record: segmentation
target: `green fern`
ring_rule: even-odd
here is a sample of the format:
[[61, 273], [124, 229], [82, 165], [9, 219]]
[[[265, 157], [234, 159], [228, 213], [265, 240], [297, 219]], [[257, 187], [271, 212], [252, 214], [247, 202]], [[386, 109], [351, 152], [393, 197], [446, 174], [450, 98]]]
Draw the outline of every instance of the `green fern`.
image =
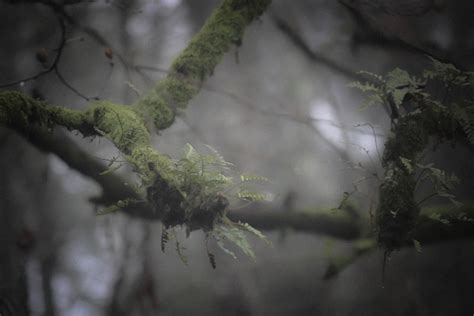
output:
[[[210, 146], [206, 145], [207, 152], [203, 153], [198, 152], [192, 145], [186, 144], [179, 159], [174, 160], [174, 165], [172, 169], [174, 173], [175, 183], [177, 188], [184, 198], [182, 205], [186, 213], [187, 218], [192, 218], [194, 210], [199, 209], [217, 196], [227, 197], [232, 204], [234, 200], [249, 203], [266, 200], [268, 196], [251, 187], [255, 183], [269, 182], [266, 177], [249, 174], [241, 174], [233, 169], [233, 164], [226, 161], [218, 151]], [[265, 241], [266, 237], [259, 231], [248, 224], [235, 223], [226, 217], [225, 210], [214, 214], [214, 222], [210, 230], [206, 228], [206, 248], [209, 236], [213, 237], [219, 248], [232, 257], [236, 259], [236, 254], [225, 246], [225, 242], [229, 242], [241, 249], [243, 253], [255, 259], [255, 254], [245, 236], [245, 232], [250, 233]], [[184, 256], [183, 249], [175, 236], [176, 240], [176, 250], [182, 261], [186, 263], [188, 259]], [[216, 257], [207, 249], [207, 254], [212, 267], [216, 268]], [[162, 235], [162, 247], [168, 240], [168, 235]], [[187, 235], [190, 231], [188, 226]]]
[[395, 104], [398, 108], [401, 105], [405, 97], [409, 93], [413, 93], [420, 92], [420, 86], [424, 86], [425, 82], [415, 77], [410, 75], [407, 71], [397, 68], [392, 71], [388, 73], [386, 77], [385, 92], [392, 95]]
[[369, 75], [377, 79], [378, 83], [365, 82], [357, 81], [349, 83], [349, 87], [357, 89], [368, 94], [368, 95], [361, 105], [361, 109], [364, 109], [370, 106], [374, 105], [387, 103], [389, 99], [392, 99], [397, 107], [401, 105], [405, 97], [409, 93], [415, 93], [420, 92], [420, 87], [424, 86], [425, 82], [422, 80], [410, 75], [407, 71], [397, 68], [396, 68], [384, 77], [379, 75], [368, 72], [360, 72], [358, 73]]
[[401, 162], [402, 164], [405, 168], [408, 173], [411, 174], [414, 172], [414, 167], [412, 161], [406, 158], [402, 157], [400, 157]]
[[456, 105], [453, 110], [455, 119], [457, 120], [463, 129], [466, 135], [468, 140], [471, 145], [474, 145], [474, 105], [471, 105], [464, 108], [461, 107]]
[[[219, 225], [214, 229], [213, 234], [218, 236], [220, 240], [224, 239], [232, 243], [239, 248], [246, 255], [250, 257], [254, 260], [256, 260], [255, 252], [249, 243], [243, 231], [240, 227], [233, 225]], [[236, 255], [234, 254], [233, 258]]]
[[428, 69], [423, 72], [423, 77], [427, 79], [436, 80], [442, 81], [445, 85], [462, 86], [468, 86], [473, 84], [474, 73], [470, 72], [464, 72], [460, 70], [453, 65], [449, 63], [444, 63], [430, 56], [428, 56], [432, 64], [432, 68]]
[[[260, 231], [245, 223], [235, 223], [226, 217], [226, 205], [234, 200], [243, 202], [247, 205], [254, 202], [267, 200], [267, 195], [252, 187], [252, 184], [269, 182], [269, 180], [263, 176], [248, 174], [241, 174], [233, 169], [233, 164], [226, 161], [222, 155], [213, 147], [206, 145], [207, 152], [203, 153], [198, 152], [191, 144], [185, 144], [180, 157], [173, 160], [171, 165], [156, 166], [157, 170], [165, 170], [173, 176], [171, 180], [183, 199], [180, 206], [184, 211], [184, 223], [186, 230], [186, 236], [189, 237], [190, 231], [201, 227], [206, 233], [206, 248], [208, 240], [208, 236], [212, 236], [223, 251], [236, 259], [235, 253], [225, 247], [225, 242], [232, 243], [241, 249], [243, 253], [255, 259], [255, 254], [246, 238], [245, 233], [249, 233], [267, 242], [266, 238]], [[170, 239], [169, 232], [170, 229], [175, 240], [175, 249], [182, 262], [187, 264], [187, 259], [184, 253], [185, 248], [181, 244], [173, 227], [168, 227], [164, 223], [160, 242], [162, 252]], [[122, 200], [97, 213], [99, 215], [106, 214], [144, 202], [130, 199]], [[207, 249], [207, 254], [212, 267], [216, 267], [215, 255]], [[222, 200], [222, 209], [214, 210], [208, 205], [215, 205], [215, 199]], [[113, 172], [116, 168], [111, 165], [116, 162], [115, 157], [109, 165], [107, 172]]]

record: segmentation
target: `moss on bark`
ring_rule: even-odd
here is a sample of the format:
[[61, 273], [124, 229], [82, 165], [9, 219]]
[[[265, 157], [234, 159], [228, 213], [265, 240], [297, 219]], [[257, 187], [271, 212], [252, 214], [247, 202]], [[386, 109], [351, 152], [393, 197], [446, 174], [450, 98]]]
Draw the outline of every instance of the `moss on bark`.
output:
[[213, 74], [214, 70], [221, 60], [224, 54], [229, 50], [232, 45], [240, 45], [246, 26], [261, 15], [271, 2], [271, 0], [226, 0], [220, 5], [207, 20], [204, 26], [192, 39], [188, 46], [172, 63], [169, 74], [164, 80], [160, 81], [156, 87], [136, 103], [137, 107], [144, 115], [152, 118], [155, 127], [159, 130], [169, 127], [173, 122], [177, 110], [185, 108], [191, 99], [200, 91], [200, 87], [204, 81]]
[[200, 31], [193, 38], [188, 46], [174, 61], [167, 77], [132, 107], [105, 101], [93, 102], [83, 111], [54, 106], [32, 98], [19, 92], [12, 91], [0, 92], [0, 123], [22, 132], [32, 130], [32, 126], [44, 126], [50, 129], [57, 125], [62, 126], [70, 130], [78, 130], [85, 136], [102, 136], [107, 138], [118, 148], [140, 177], [148, 195], [148, 199], [155, 209], [165, 212], [164, 221], [166, 225], [175, 225], [185, 223], [193, 229], [208, 224], [201, 215], [212, 209], [216, 215], [227, 205], [226, 201], [218, 200], [202, 209], [196, 209], [196, 216], [183, 211], [183, 202], [185, 198], [178, 188], [176, 174], [173, 169], [173, 161], [153, 148], [150, 143], [150, 134], [146, 123], [150, 117], [158, 131], [167, 128], [173, 123], [177, 109], [185, 108], [190, 100], [198, 93], [204, 80], [211, 75], [225, 53], [233, 44], [240, 44], [246, 26], [263, 12], [272, 0], [225, 0], [214, 12]]
[[436, 104], [428, 102], [423, 102], [415, 106], [421, 110], [416, 113], [411, 113], [399, 119], [392, 129], [393, 135], [386, 141], [382, 164], [385, 169], [385, 177], [380, 187], [379, 204], [376, 215], [378, 242], [389, 252], [407, 243], [410, 235], [416, 224], [420, 210], [419, 206], [415, 200], [415, 190], [416, 182], [412, 173], [404, 166], [402, 159], [414, 162], [420, 154], [428, 145], [431, 138], [438, 142], [450, 140], [454, 141], [463, 140], [465, 136], [459, 123], [454, 120], [452, 112], [446, 110]]

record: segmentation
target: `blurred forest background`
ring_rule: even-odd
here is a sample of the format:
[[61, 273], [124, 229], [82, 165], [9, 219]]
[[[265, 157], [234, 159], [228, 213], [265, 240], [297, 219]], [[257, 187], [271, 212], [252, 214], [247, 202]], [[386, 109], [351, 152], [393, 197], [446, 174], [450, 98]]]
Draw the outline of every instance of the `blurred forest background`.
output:
[[[474, 242], [470, 239], [422, 245], [421, 253], [409, 246], [391, 254], [382, 280], [383, 251], [372, 250], [358, 256], [358, 244], [349, 233], [305, 225], [255, 224], [273, 241], [273, 248], [256, 239], [250, 239], [257, 255], [256, 263], [242, 254], [236, 260], [211, 245], [218, 266], [214, 271], [208, 262], [203, 232], [193, 232], [187, 240], [183, 230], [176, 231], [186, 250], [188, 265], [183, 264], [171, 243], [164, 254], [160, 248], [161, 223], [134, 218], [120, 212], [96, 217], [97, 205], [90, 201], [101, 194], [100, 185], [67, 166], [61, 158], [32, 146], [34, 135], [29, 140], [5, 128], [0, 128], [0, 295], [5, 316], [19, 300], [28, 305], [30, 315], [344, 315], [472, 315], [474, 311]], [[317, 213], [337, 207], [346, 192], [350, 192], [354, 220], [366, 222], [369, 229], [379, 183], [371, 174], [383, 175], [379, 157], [390, 128], [390, 118], [380, 105], [361, 110], [362, 93], [348, 87], [360, 70], [383, 74], [398, 67], [416, 74], [430, 66], [427, 54], [450, 62], [463, 69], [474, 70], [474, 3], [469, 0], [444, 1], [428, 0], [303, 0], [293, 1], [275, 0], [261, 19], [248, 27], [241, 46], [231, 49], [187, 109], [170, 128], [153, 138], [157, 149], [176, 158], [187, 142], [200, 149], [208, 143], [240, 170], [268, 177], [272, 181], [263, 186], [271, 201], [251, 206], [246, 212], [261, 212], [263, 220], [274, 213], [290, 217], [293, 212]], [[215, 0], [111, 0], [81, 1], [0, 1], [0, 87], [19, 90], [54, 104], [83, 109], [94, 98], [129, 104], [166, 74], [166, 69], [219, 3]], [[470, 200], [474, 191], [472, 151], [444, 146], [426, 155], [436, 166], [455, 172], [462, 181], [457, 193], [459, 201]], [[104, 139], [91, 140], [59, 131], [65, 142], [71, 140], [97, 161], [119, 156], [119, 152]], [[62, 30], [57, 19], [64, 21], [67, 39], [58, 66], [50, 72], [30, 80], [23, 80], [45, 70], [55, 55]], [[131, 170], [125, 165], [115, 172], [133, 183]], [[340, 260], [349, 263], [338, 269]], [[447, 203], [439, 199], [430, 203]]]

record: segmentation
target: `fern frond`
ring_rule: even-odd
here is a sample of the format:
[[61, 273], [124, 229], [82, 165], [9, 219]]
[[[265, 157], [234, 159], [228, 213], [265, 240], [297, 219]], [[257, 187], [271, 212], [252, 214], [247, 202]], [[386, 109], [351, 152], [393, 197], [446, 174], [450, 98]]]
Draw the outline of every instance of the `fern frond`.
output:
[[413, 165], [411, 161], [411, 160], [408, 159], [403, 157], [400, 157], [401, 162], [403, 166], [404, 166], [408, 173], [412, 174], [414, 171]]
[[358, 89], [363, 92], [374, 92], [378, 93], [382, 91], [381, 90], [380, 86], [376, 86], [375, 84], [367, 82], [355, 81], [348, 84], [348, 87]]
[[183, 251], [186, 249], [180, 244], [180, 243], [177, 235], [175, 230], [173, 228], [172, 233], [173, 231], [173, 236], [175, 240], [175, 248], [178, 255], [181, 261], [186, 265], [188, 265], [188, 260]]
[[458, 121], [462, 128], [465, 133], [468, 140], [471, 145], [474, 145], [474, 107], [473, 105], [463, 108], [459, 106], [455, 106], [453, 111], [455, 119]]
[[164, 226], [162, 227], [162, 231], [160, 243], [162, 252], [166, 251], [165, 250], [166, 243], [169, 241], [169, 237], [168, 232]]
[[264, 234], [247, 223], [246, 223], [239, 222], [235, 224], [237, 225], [246, 231], [254, 235], [269, 245], [271, 245], [271, 243], [265, 235], [262, 235]]
[[372, 77], [383, 83], [385, 82], [384, 78], [381, 75], [367, 71], [361, 70], [362, 71], [358, 71], [357, 74], [362, 75], [366, 75], [370, 77]]
[[254, 175], [250, 174], [241, 174], [240, 177], [241, 182], [262, 181], [260, 182], [269, 182], [271, 181], [267, 178], [263, 176]]
[[223, 241], [219, 238], [218, 240], [216, 237], [216, 242], [220, 249], [226, 253], [227, 254], [231, 256], [232, 258], [237, 259], [237, 257], [234, 252], [226, 248]]
[[215, 163], [221, 166], [221, 167], [228, 168], [233, 166], [233, 164], [225, 160], [224, 158], [216, 149], [209, 145], [205, 145], [211, 152], [212, 154], [212, 158], [213, 156], [215, 160], [214, 164]]
[[266, 195], [261, 193], [244, 190], [243, 190], [237, 194], [237, 197], [240, 199], [250, 202], [256, 202], [268, 200]]
[[231, 242], [236, 246], [246, 255], [250, 257], [254, 260], [256, 260], [255, 254], [252, 248], [244, 234], [243, 231], [236, 227], [220, 225], [220, 226], [215, 228], [216, 232], [224, 238], [230, 242]]

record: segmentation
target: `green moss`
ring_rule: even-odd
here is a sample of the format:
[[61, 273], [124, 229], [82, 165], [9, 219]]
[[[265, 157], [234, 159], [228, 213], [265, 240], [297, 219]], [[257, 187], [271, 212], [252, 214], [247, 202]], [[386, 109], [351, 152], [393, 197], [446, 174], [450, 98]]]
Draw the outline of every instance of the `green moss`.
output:
[[404, 167], [400, 158], [402, 157], [411, 161], [415, 161], [420, 152], [427, 146], [429, 138], [430, 132], [426, 127], [423, 117], [413, 116], [405, 116], [399, 120], [392, 130], [393, 134], [386, 142], [382, 163], [386, 170], [384, 179], [380, 187], [379, 203], [376, 215], [378, 241], [386, 250], [391, 251], [398, 248], [405, 243], [411, 230], [414, 228], [416, 220], [419, 214], [419, 208], [415, 200], [414, 192], [416, 182], [411, 173]]
[[149, 145], [143, 145], [141, 146], [136, 146], [132, 151], [128, 158], [130, 162], [135, 168], [137, 172], [141, 175], [143, 183], [146, 186], [151, 185], [155, 179], [156, 175], [160, 174], [162, 179], [169, 182], [174, 182], [174, 175], [172, 171], [172, 163], [171, 159], [164, 155], [160, 154]]
[[377, 218], [378, 241], [388, 251], [395, 249], [406, 243], [412, 230], [415, 226], [420, 211], [414, 197], [415, 181], [412, 174], [403, 166], [401, 157], [415, 162], [417, 157], [427, 146], [431, 137], [435, 137], [438, 141], [458, 139], [462, 136], [462, 131], [449, 112], [433, 104], [427, 103], [418, 107], [424, 109], [419, 113], [402, 117], [392, 130], [393, 135], [386, 141], [382, 164], [386, 168], [385, 178], [380, 187], [379, 205], [377, 211]]
[[411, 160], [415, 159], [418, 154], [424, 149], [428, 142], [429, 136], [428, 132], [419, 117], [407, 117], [399, 122], [393, 131], [394, 136], [390, 137], [385, 144], [383, 162], [386, 166], [389, 162], [399, 161], [401, 157]]
[[215, 68], [220, 61], [224, 53], [228, 51], [231, 45], [240, 44], [246, 26], [261, 14], [271, 1], [267, 0], [256, 0], [252, 1], [236, 0], [224, 1], [221, 6], [216, 9], [198, 34], [196, 34], [188, 46], [176, 60], [172, 64], [172, 70], [179, 74], [183, 75], [192, 81], [201, 81], [212, 74]]
[[26, 131], [34, 125], [39, 126], [43, 126], [49, 128], [59, 125], [63, 126], [70, 130], [76, 129], [80, 131], [86, 136], [96, 134], [88, 123], [84, 114], [80, 111], [69, 109], [62, 107], [52, 106], [42, 101], [34, 99], [26, 95], [16, 91], [6, 91], [0, 93], [0, 124], [6, 125], [12, 128], [22, 131]]
[[390, 251], [398, 248], [405, 243], [409, 232], [414, 228], [416, 219], [419, 213], [419, 208], [415, 200], [414, 195], [415, 181], [407, 171], [401, 168], [395, 167], [388, 169], [386, 177], [380, 187], [380, 202], [377, 210], [376, 219], [378, 230], [378, 241], [385, 249]]
[[85, 114], [89, 123], [94, 126], [97, 131], [111, 140], [117, 147], [121, 151], [127, 155], [131, 153], [132, 149], [138, 146], [148, 145], [150, 140], [150, 135], [141, 117], [133, 110], [131, 108], [124, 105], [119, 105], [106, 101], [100, 101], [92, 103], [85, 113]]
[[29, 126], [30, 120], [30, 115], [31, 109], [30, 102], [29, 98], [25, 98], [23, 94], [13, 91], [8, 91], [0, 93], [0, 124], [14, 127], [23, 129]]
[[[0, 94], [0, 123], [19, 128], [27, 128], [32, 124], [44, 125], [50, 127], [58, 124], [70, 129], [77, 129], [86, 136], [101, 135], [111, 140], [135, 169], [147, 190], [148, 199], [157, 211], [164, 212], [163, 222], [165, 226], [185, 224], [191, 229], [198, 228], [210, 229], [217, 215], [223, 216], [223, 211], [229, 202], [223, 196], [207, 193], [205, 184], [202, 191], [203, 198], [189, 198], [192, 194], [184, 189], [183, 182], [174, 162], [151, 147], [149, 132], [145, 124], [148, 118], [153, 121], [154, 126], [159, 130], [167, 128], [173, 123], [177, 110], [185, 107], [188, 103], [199, 91], [204, 80], [211, 75], [225, 53], [233, 44], [240, 45], [245, 27], [262, 13], [271, 0], [225, 0], [214, 12], [198, 34], [193, 38], [188, 46], [174, 61], [167, 77], [157, 85], [154, 89], [131, 108], [106, 101], [93, 102], [85, 111], [77, 111], [49, 105], [15, 92]], [[194, 188], [196, 183], [193, 179], [189, 184], [189, 188]]]
[[208, 77], [212, 75], [215, 68], [232, 45], [240, 45], [243, 34], [246, 26], [261, 14], [270, 3], [270, 0], [225, 0], [214, 12], [200, 31], [193, 38], [187, 47], [173, 62], [169, 75], [159, 83], [156, 89], [137, 102], [136, 106], [144, 117], [151, 116], [155, 127], [159, 130], [169, 127], [173, 122], [177, 109], [185, 108], [190, 100], [198, 93], [203, 81]]
[[[138, 101], [135, 105], [135, 107], [138, 113], [147, 120], [150, 119], [153, 123], [156, 129], [160, 130], [168, 128], [174, 121], [175, 113], [163, 96], [163, 95], [158, 93], [156, 89], [154, 89], [147, 94], [144, 98]], [[166, 81], [167, 79], [163, 80]]]
[[198, 93], [198, 89], [197, 86], [190, 83], [188, 83], [186, 79], [180, 79], [176, 77], [170, 77], [165, 80], [159, 83], [157, 90], [163, 97], [172, 108], [184, 108], [192, 97]]

